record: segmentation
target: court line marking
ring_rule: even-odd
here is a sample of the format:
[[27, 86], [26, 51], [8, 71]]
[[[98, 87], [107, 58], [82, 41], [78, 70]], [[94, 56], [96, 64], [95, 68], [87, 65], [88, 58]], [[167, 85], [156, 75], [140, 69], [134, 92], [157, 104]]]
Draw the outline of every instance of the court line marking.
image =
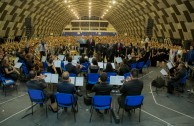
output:
[[151, 72], [147, 73], [141, 77], [139, 77], [139, 79], [143, 78], [153, 72], [154, 71], [149, 71]]
[[30, 107], [25, 107], [27, 108], [23, 109], [16, 113], [6, 118], [1, 121], [0, 120], [0, 124], [6, 121], [16, 115], [30, 108], [32, 106], [28, 106]]
[[173, 125], [166, 121], [148, 112], [142, 109], [141, 110], [141, 111], [159, 120], [167, 124], [167, 126], [173, 126]]
[[192, 119], [194, 120], [194, 117], [188, 115], [173, 109], [161, 104], [157, 102], [152, 90], [151, 83], [150, 84], [150, 90], [154, 101], [156, 105], [160, 106], [167, 109], [182, 115]]
[[11, 101], [24, 96], [28, 93], [25, 93], [25, 94], [15, 97], [6, 101], [0, 103], [0, 105], [4, 104]]

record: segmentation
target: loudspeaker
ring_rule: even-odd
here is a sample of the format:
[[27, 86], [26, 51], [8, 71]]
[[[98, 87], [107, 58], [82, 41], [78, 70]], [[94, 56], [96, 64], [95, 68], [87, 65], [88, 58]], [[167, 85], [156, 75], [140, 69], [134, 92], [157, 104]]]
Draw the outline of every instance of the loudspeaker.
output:
[[152, 37], [153, 33], [154, 20], [150, 18], [149, 17], [148, 22], [146, 30], [146, 34], [150, 39]]
[[25, 18], [25, 26], [28, 27], [26, 26], [31, 26], [31, 19], [32, 18], [29, 17]]
[[26, 34], [28, 40], [29, 39], [30, 39], [32, 35], [32, 26], [31, 17], [29, 17], [25, 18]]
[[183, 43], [184, 47], [186, 50], [190, 50], [190, 48], [192, 41], [190, 40], [185, 40]]

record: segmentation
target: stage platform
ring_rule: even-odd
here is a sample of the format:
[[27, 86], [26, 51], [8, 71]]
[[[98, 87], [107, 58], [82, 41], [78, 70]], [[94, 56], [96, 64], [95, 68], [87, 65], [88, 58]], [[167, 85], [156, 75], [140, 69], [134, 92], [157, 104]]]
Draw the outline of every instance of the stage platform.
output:
[[[160, 76], [160, 68], [149, 68], [149, 71], [145, 71], [143, 75], [144, 76], [140, 75], [141, 80], [144, 82], [144, 86], [142, 94], [145, 96], [142, 108], [141, 118], [141, 122], [138, 122], [138, 116], [139, 112], [137, 110], [129, 115], [125, 112], [123, 123], [117, 124], [113, 121], [111, 125], [110, 121], [109, 114], [103, 116], [99, 116], [94, 110], [94, 115], [91, 123], [89, 123], [90, 113], [90, 106], [86, 106], [83, 101], [83, 96], [78, 98], [79, 110], [77, 114], [76, 113], [77, 121], [78, 122], [74, 122], [73, 114], [69, 108], [67, 112], [60, 110], [59, 119], [57, 119], [57, 114], [50, 111], [48, 111], [48, 118], [46, 118], [45, 112], [45, 108], [41, 108], [38, 104], [34, 109], [34, 115], [30, 115], [22, 119], [21, 118], [27, 114], [31, 112], [31, 103], [28, 96], [26, 88], [24, 83], [21, 83], [17, 94], [14, 90], [8, 92], [6, 98], [1, 88], [0, 93], [0, 126], [61, 126], [90, 126], [88, 125], [95, 126], [117, 126], [121, 125], [126, 126], [194, 126], [194, 95], [188, 95], [186, 91], [179, 96], [177, 94], [169, 95], [166, 93], [166, 89], [160, 90], [157, 95], [155, 92], [155, 88], [151, 86], [151, 81], [158, 76]], [[117, 97], [119, 96], [113, 94], [113, 108], [118, 110]], [[188, 88], [193, 81], [187, 80], [186, 90]], [[84, 86], [80, 92], [85, 93]], [[120, 111], [120, 118], [122, 111]]]

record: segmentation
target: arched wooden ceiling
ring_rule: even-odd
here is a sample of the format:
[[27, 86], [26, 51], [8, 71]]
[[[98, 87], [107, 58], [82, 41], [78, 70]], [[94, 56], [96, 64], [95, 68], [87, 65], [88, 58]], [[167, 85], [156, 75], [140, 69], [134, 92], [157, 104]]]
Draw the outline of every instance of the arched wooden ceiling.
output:
[[[194, 0], [1, 0], [0, 3], [0, 36], [2, 37], [12, 35], [17, 36], [21, 35], [25, 35], [25, 17], [32, 17], [32, 23], [34, 31], [34, 34], [44, 34], [48, 35], [52, 33], [60, 35], [63, 29], [70, 21], [78, 17], [89, 16], [89, 6], [91, 6], [91, 16], [96, 16], [100, 17], [104, 14], [103, 18], [109, 21], [113, 25], [117, 32], [122, 34], [126, 33], [136, 35], [145, 35], [145, 30], [147, 26], [147, 19], [150, 18], [154, 19], [154, 26], [153, 35], [156, 36], [176, 38], [189, 39], [194, 39]], [[113, 4], [113, 1], [117, 2]], [[72, 14], [74, 10], [75, 14]], [[88, 3], [91, 2], [91, 5]]]

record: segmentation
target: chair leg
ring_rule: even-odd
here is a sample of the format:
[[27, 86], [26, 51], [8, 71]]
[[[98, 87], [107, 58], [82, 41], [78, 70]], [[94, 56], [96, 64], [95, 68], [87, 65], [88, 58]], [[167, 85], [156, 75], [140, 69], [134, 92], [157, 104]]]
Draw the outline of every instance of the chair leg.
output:
[[112, 114], [111, 109], [109, 109], [110, 113], [110, 120], [112, 124]]
[[47, 108], [47, 104], [45, 104], [46, 110], [46, 117], [48, 117]]
[[117, 112], [119, 115], [120, 109], [120, 105], [119, 108]]
[[57, 120], [58, 118], [58, 103], [57, 105]]
[[76, 106], [72, 105], [72, 109], [74, 110], [74, 120], [76, 123], [76, 112], [75, 107]]
[[91, 111], [90, 122], [91, 122], [93, 111], [93, 107], [91, 107]]
[[123, 109], [122, 116], [121, 123], [123, 123], [123, 119], [124, 113], [124, 107]]
[[32, 116], [33, 114], [33, 102], [31, 102], [32, 108]]
[[141, 106], [139, 109], [139, 122], [140, 122], [141, 110]]

